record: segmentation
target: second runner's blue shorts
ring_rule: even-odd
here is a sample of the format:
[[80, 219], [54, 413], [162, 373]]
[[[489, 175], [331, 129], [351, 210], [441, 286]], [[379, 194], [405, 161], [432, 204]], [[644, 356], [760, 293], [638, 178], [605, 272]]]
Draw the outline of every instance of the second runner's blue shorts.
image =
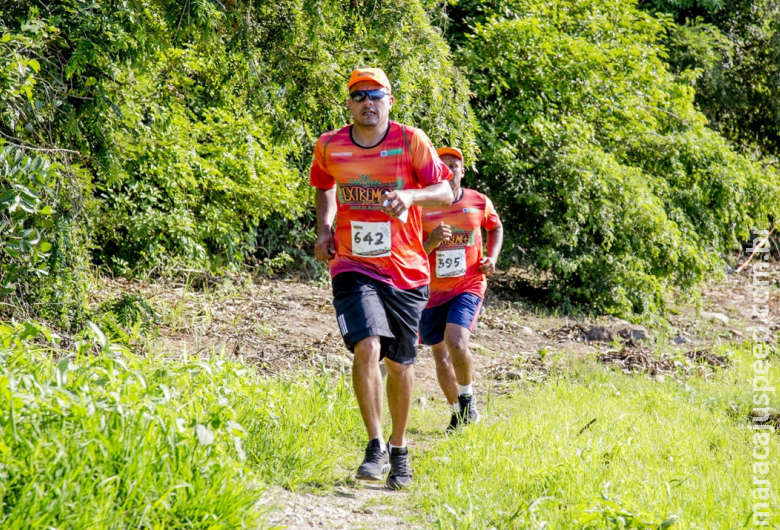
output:
[[444, 340], [444, 334], [447, 323], [452, 323], [473, 331], [482, 305], [483, 299], [471, 293], [463, 293], [443, 304], [425, 309], [422, 314], [420, 322], [420, 334], [422, 343], [428, 345], [436, 345]]

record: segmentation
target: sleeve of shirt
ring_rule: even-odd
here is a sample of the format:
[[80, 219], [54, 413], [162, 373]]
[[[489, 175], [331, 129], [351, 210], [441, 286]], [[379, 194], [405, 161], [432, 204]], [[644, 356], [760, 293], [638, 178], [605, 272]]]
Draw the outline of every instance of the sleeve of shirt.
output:
[[420, 129], [413, 128], [410, 141], [411, 153], [411, 158], [418, 181], [423, 188], [444, 181], [451, 180], [452, 174], [449, 169], [440, 159], [437, 154], [435, 149], [426, 134]]
[[490, 231], [494, 229], [501, 224], [499, 217], [496, 211], [492, 202], [489, 198], [485, 197], [485, 202], [484, 217], [482, 222], [482, 226], [485, 230]]
[[335, 185], [335, 181], [332, 175], [327, 172], [325, 164], [324, 152], [325, 140], [326, 140], [325, 135], [320, 137], [315, 145], [314, 150], [312, 163], [310, 171], [310, 184], [315, 187], [322, 189], [330, 189]]

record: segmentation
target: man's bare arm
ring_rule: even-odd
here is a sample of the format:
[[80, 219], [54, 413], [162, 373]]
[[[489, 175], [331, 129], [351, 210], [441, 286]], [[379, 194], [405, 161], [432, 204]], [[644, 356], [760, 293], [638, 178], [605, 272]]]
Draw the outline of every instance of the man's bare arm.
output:
[[452, 234], [450, 226], [442, 222], [439, 226], [438, 226], [430, 233], [428, 238], [423, 243], [426, 254], [430, 254], [435, 249], [439, 247], [442, 243], [450, 240]]
[[314, 249], [315, 256], [318, 260], [325, 261], [332, 259], [335, 255], [335, 245], [332, 232], [332, 227], [335, 217], [337, 209], [336, 198], [336, 186], [326, 190], [317, 188], [315, 194], [315, 201], [317, 224], [317, 238]]
[[445, 181], [425, 187], [421, 189], [411, 189], [397, 190], [389, 192], [384, 195], [385, 202], [384, 211], [390, 216], [398, 217], [412, 205], [423, 206], [449, 206], [453, 201], [454, 197], [449, 183]]
[[501, 250], [503, 241], [503, 227], [501, 223], [493, 229], [487, 232], [487, 256], [483, 257], [480, 264], [480, 268], [483, 273], [489, 276], [495, 272], [495, 266]]

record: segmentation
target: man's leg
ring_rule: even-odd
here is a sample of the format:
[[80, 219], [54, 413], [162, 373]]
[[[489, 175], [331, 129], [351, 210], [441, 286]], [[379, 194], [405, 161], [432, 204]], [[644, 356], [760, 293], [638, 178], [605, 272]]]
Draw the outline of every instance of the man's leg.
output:
[[382, 376], [379, 368], [380, 348], [380, 339], [376, 336], [372, 336], [359, 341], [354, 348], [352, 378], [354, 390], [368, 435], [369, 440], [378, 439], [382, 440], [381, 426], [382, 404]]
[[448, 322], [445, 329], [445, 347], [450, 352], [452, 372], [447, 376], [455, 380], [457, 408], [453, 413], [448, 430], [452, 430], [462, 423], [474, 423], [480, 420], [476, 407], [476, 402], [472, 386], [473, 376], [473, 362], [468, 346], [471, 333], [468, 328]]
[[456, 376], [452, 361], [446, 343], [443, 341], [431, 347], [435, 362], [437, 379], [440, 386], [449, 404], [453, 404], [457, 402], [458, 394], [458, 390]]
[[387, 389], [389, 409], [392, 417], [392, 433], [389, 441], [390, 447], [388, 448], [391, 467], [387, 480], [387, 487], [391, 489], [400, 489], [408, 487], [412, 484], [412, 473], [405, 436], [411, 404], [414, 380], [414, 364], [402, 364], [385, 357], [385, 362], [387, 369]]
[[444, 342], [451, 358], [451, 362], [454, 372], [454, 376], [458, 385], [465, 386], [472, 383], [473, 373], [473, 361], [468, 346], [471, 333], [468, 329], [459, 325], [448, 322], [445, 329], [445, 338]]
[[359, 341], [354, 348], [353, 369], [352, 373], [353, 385], [361, 413], [368, 435], [369, 441], [365, 451], [365, 457], [358, 469], [356, 477], [360, 479], [377, 480], [382, 480], [383, 476], [390, 468], [389, 453], [384, 443], [381, 430], [382, 398], [382, 377], [379, 369], [380, 341], [377, 336], [371, 336]]
[[381, 354], [380, 336], [392, 336], [386, 317], [386, 313], [378, 292], [377, 281], [356, 272], [338, 273], [332, 280], [334, 299], [333, 304], [336, 311], [338, 325], [346, 346], [353, 352], [352, 383], [369, 440], [365, 450], [365, 458], [358, 468], [356, 477], [362, 479], [381, 480], [390, 467], [388, 451], [386, 449], [381, 430], [382, 400], [382, 378], [379, 369], [379, 361]]
[[388, 288], [383, 299], [393, 335], [393, 340], [388, 345], [388, 350], [385, 357], [385, 364], [387, 371], [387, 391], [389, 408], [392, 420], [392, 431], [390, 439], [389, 458], [391, 467], [386, 484], [389, 489], [402, 489], [412, 485], [413, 475], [405, 436], [410, 412], [414, 381], [414, 362], [417, 352], [418, 333], [421, 314], [427, 302], [429, 289], [425, 286], [417, 289], [403, 290]]
[[401, 447], [406, 445], [405, 436], [411, 405], [414, 382], [414, 365], [398, 363], [385, 357], [385, 362], [387, 369], [387, 385], [388, 405], [392, 421], [392, 433], [389, 442], [394, 446]]

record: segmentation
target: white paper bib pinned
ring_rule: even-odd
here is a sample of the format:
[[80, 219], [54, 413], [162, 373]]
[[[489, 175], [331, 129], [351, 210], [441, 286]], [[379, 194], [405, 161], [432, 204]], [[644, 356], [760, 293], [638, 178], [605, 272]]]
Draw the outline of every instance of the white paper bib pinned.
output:
[[462, 248], [458, 249], [436, 250], [436, 277], [440, 278], [457, 277], [464, 276], [466, 272], [466, 264], [465, 249]]
[[351, 221], [352, 251], [352, 255], [363, 257], [386, 257], [391, 255], [391, 233], [390, 222], [373, 222]]

